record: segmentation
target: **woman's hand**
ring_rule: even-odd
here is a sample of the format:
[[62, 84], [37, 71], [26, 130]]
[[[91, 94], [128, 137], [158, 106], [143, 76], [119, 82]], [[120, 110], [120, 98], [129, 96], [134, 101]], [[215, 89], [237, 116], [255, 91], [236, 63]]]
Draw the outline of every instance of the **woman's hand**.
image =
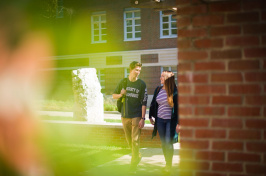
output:
[[178, 123], [176, 127], [176, 132], [179, 133], [180, 129], [180, 125]]
[[151, 124], [154, 125], [155, 122], [154, 122], [153, 118], [151, 118], [149, 119]]

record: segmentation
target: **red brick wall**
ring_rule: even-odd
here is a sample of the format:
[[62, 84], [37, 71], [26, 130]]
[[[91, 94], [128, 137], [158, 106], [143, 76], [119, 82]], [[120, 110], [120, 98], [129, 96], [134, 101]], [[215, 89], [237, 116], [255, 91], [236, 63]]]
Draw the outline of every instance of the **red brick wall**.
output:
[[[83, 4], [75, 8], [71, 24], [75, 26], [75, 27], [79, 26], [79, 35], [75, 36], [75, 43], [71, 40], [74, 49], [64, 50], [62, 55], [73, 54], [89, 53], [110, 52], [119, 51], [142, 50], [153, 49], [172, 48], [176, 48], [177, 44], [176, 42], [176, 38], [172, 38], [160, 39], [160, 18], [159, 12], [149, 8], [141, 9], [141, 41], [124, 41], [124, 19], [123, 14], [125, 8], [132, 8], [129, 0], [119, 0], [113, 1], [107, 0], [87, 1], [83, 0], [78, 4]], [[106, 11], [107, 38], [107, 43], [99, 43], [91, 44], [91, 14], [98, 11]], [[84, 26], [80, 26], [81, 24], [77, 22], [83, 20]], [[66, 0], [71, 2], [71, 0]], [[64, 37], [65, 41], [67, 39]]]
[[113, 93], [119, 82], [119, 81], [125, 77], [124, 74], [124, 68], [106, 68], [105, 71], [105, 88], [106, 92], [104, 92], [108, 95], [114, 94]]
[[145, 82], [147, 87], [147, 91], [148, 95], [153, 95], [154, 93], [154, 89], [155, 91], [156, 87], [160, 85], [160, 79], [161, 71], [161, 67], [159, 66], [155, 66], [153, 67], [142, 67], [141, 74], [140, 73], [140, 78]]
[[266, 53], [266, 2], [262, 0], [241, 0], [212, 3], [204, 3], [199, 0], [177, 0], [178, 6], [178, 56], [179, 64], [178, 68], [179, 92], [179, 108], [181, 129], [180, 176], [249, 176], [266, 175]]

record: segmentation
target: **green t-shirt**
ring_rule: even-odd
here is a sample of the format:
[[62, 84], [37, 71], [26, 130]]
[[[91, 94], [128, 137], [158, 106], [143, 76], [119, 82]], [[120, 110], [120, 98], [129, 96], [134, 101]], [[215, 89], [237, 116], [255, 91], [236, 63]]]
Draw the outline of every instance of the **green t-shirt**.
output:
[[[126, 96], [126, 105], [125, 103], [126, 110], [124, 114], [124, 109], [123, 107], [121, 111], [121, 115], [123, 118], [125, 113], [125, 117], [128, 118], [141, 117], [142, 115], [142, 106], [146, 106], [147, 104], [147, 97], [148, 99], [146, 85], [144, 81], [140, 79], [134, 82], [129, 81], [128, 77], [127, 79], [126, 77], [126, 91], [127, 89]], [[123, 87], [124, 78], [119, 83], [114, 92], [114, 94], [120, 94], [121, 91]]]

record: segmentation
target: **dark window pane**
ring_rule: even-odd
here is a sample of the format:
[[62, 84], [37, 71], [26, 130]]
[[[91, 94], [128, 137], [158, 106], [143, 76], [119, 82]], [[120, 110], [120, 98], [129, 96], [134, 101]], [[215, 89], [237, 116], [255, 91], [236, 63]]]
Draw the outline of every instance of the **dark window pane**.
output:
[[176, 28], [177, 27], [176, 22], [172, 22], [171, 25], [172, 28]]
[[127, 12], [126, 14], [126, 18], [132, 18], [132, 12]]
[[127, 20], [126, 23], [127, 26], [132, 26], [132, 20]]
[[99, 30], [94, 30], [94, 35], [99, 35]]
[[132, 27], [127, 27], [127, 32], [132, 32]]
[[135, 26], [135, 31], [141, 31], [141, 26]]
[[132, 38], [132, 33], [127, 33], [127, 38], [130, 39]]
[[102, 15], [101, 17], [101, 21], [106, 21], [106, 15]]
[[99, 24], [94, 24], [93, 27], [94, 25], [94, 29], [99, 29]]
[[122, 63], [122, 56], [107, 56], [106, 59], [106, 65], [121, 65]]
[[141, 24], [141, 20], [140, 19], [136, 19], [135, 21], [135, 25], [140, 25]]
[[135, 38], [140, 38], [141, 36], [141, 32], [136, 32], [135, 34]]
[[102, 40], [106, 41], [107, 40], [106, 35], [102, 35]]
[[103, 35], [106, 34], [106, 29], [102, 29], [102, 33]]
[[99, 21], [99, 16], [93, 16], [93, 21], [95, 22]]
[[162, 21], [164, 22], [168, 22], [169, 21], [168, 18], [169, 20], [168, 16], [164, 16]]
[[163, 25], [163, 29], [168, 29], [169, 28], [169, 24], [168, 23], [164, 23]]
[[106, 28], [106, 23], [101, 23], [101, 28]]
[[172, 34], [177, 34], [177, 29], [172, 29]]
[[169, 31], [167, 30], [163, 30], [163, 35], [165, 36], [169, 35]]
[[140, 11], [136, 12], [134, 12], [134, 17], [140, 17]]
[[99, 41], [99, 36], [94, 36], [94, 40], [95, 42]]
[[158, 54], [142, 54], [141, 57], [141, 63], [158, 63]]

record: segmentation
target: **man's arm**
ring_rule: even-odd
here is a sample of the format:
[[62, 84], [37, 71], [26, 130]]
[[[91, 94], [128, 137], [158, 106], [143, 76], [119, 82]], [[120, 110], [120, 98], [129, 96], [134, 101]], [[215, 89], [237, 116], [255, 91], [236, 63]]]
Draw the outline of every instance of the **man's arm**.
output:
[[146, 106], [143, 105], [142, 108], [142, 118], [145, 118], [146, 110]]
[[142, 117], [139, 123], [139, 127], [140, 129], [144, 127], [145, 123], [145, 119], [144, 121], [146, 112], [146, 106], [143, 105], [142, 108]]
[[122, 97], [122, 94], [112, 94], [112, 98], [114, 99], [118, 99]]
[[117, 99], [121, 98], [125, 93], [126, 95], [126, 90], [122, 89], [120, 93], [121, 94], [112, 94], [113, 99]]

